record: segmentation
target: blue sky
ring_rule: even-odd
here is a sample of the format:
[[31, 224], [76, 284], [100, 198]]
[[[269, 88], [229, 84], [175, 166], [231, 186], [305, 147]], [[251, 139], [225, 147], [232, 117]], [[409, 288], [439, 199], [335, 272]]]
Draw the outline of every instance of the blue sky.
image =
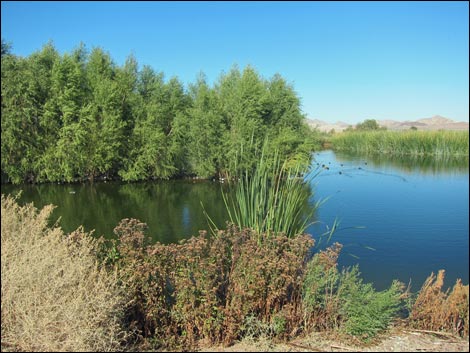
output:
[[193, 82], [200, 71], [204, 72], [211, 83], [223, 72], [227, 72], [235, 63], [241, 68], [251, 64], [266, 79], [278, 72], [292, 84], [301, 98], [303, 112], [310, 117], [333, 122], [338, 120], [354, 123], [367, 119], [413, 120], [439, 115], [461, 121], [469, 121], [469, 2], [192, 2], [35, 2], [1, 1], [1, 37], [13, 45], [13, 54], [26, 56], [39, 49], [51, 39], [61, 53], [72, 51], [82, 41], [88, 49], [98, 46], [109, 52], [117, 64], [122, 65], [129, 54], [133, 53], [141, 67], [145, 64], [165, 73], [166, 77], [177, 76], [186, 84]]

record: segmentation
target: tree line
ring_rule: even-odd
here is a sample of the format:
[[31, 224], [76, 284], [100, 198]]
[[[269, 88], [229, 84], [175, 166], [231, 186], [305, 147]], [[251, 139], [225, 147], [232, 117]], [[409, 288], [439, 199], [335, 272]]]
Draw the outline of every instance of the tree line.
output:
[[164, 74], [147, 65], [140, 68], [135, 58], [130, 55], [121, 67], [101, 48], [87, 49], [82, 43], [70, 53], [59, 54], [52, 43], [45, 44], [42, 49], [26, 57], [14, 56], [9, 45], [2, 38], [1, 65], [1, 180], [15, 183], [28, 182], [68, 182], [99, 179], [118, 179], [130, 181], [196, 176], [205, 178], [234, 175], [255, 165], [262, 144], [267, 143], [266, 153], [273, 156], [277, 152], [292, 163], [303, 162], [308, 163], [314, 142], [304, 121], [300, 99], [292, 86], [278, 74], [267, 80], [249, 65], [242, 70], [235, 66], [229, 72], [222, 73], [212, 86], [202, 73], [186, 87], [177, 77], [166, 79]]

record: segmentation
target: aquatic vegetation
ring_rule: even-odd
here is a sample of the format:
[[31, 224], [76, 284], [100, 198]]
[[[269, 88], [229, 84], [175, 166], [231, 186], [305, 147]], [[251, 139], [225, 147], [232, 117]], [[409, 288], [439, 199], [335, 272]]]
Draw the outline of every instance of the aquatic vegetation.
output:
[[313, 215], [319, 205], [319, 201], [312, 205], [308, 202], [312, 197], [308, 182], [317, 174], [307, 168], [305, 164], [299, 163], [292, 164], [289, 160], [282, 161], [281, 156], [276, 152], [270, 160], [266, 158], [265, 147], [260, 154], [258, 162], [254, 168], [243, 172], [240, 178], [229, 179], [229, 192], [223, 193], [223, 198], [230, 221], [241, 229], [246, 228], [251, 228], [258, 234], [286, 234], [289, 238], [304, 233], [309, 225]]
[[395, 155], [422, 155], [445, 156], [468, 156], [469, 152], [469, 138], [468, 131], [416, 131], [412, 130], [406, 131], [353, 131], [333, 135], [331, 141], [335, 150], [341, 150], [365, 153], [377, 153]]

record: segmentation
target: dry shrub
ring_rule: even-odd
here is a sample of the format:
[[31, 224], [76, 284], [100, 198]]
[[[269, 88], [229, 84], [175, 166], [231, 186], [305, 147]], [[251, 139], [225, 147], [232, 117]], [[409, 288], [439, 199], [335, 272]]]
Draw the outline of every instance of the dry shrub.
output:
[[439, 270], [437, 276], [432, 274], [427, 278], [420, 291], [412, 307], [410, 315], [410, 325], [415, 328], [431, 330], [441, 330], [453, 332], [465, 336], [469, 336], [469, 285], [463, 286], [460, 279], [458, 279], [452, 290], [449, 289], [445, 292], [442, 291], [445, 275], [445, 270]]
[[225, 325], [225, 344], [230, 343], [244, 331], [243, 325], [247, 318], [254, 318], [271, 328], [273, 336], [284, 337], [293, 332], [299, 325], [301, 318], [301, 292], [303, 271], [305, 267], [307, 254], [314, 242], [309, 235], [300, 235], [291, 239], [283, 235], [272, 236], [264, 234], [257, 235], [252, 231], [246, 229], [241, 232], [236, 228], [230, 228], [231, 238], [235, 239], [232, 252], [232, 267], [230, 273], [230, 279], [227, 297]]
[[46, 223], [53, 209], [50, 205], [39, 211], [30, 204], [20, 207], [14, 198], [1, 195], [1, 313], [2, 347], [13, 350], [28, 351], [108, 351], [117, 349], [125, 335], [120, 326], [120, 317], [124, 302], [124, 295], [115, 284], [115, 278], [98, 267], [96, 260], [97, 242], [80, 229], [66, 237], [60, 228], [49, 228]]
[[272, 329], [272, 334], [280, 337], [299, 323], [300, 314], [296, 314], [300, 301], [300, 286], [306, 255], [314, 241], [307, 235], [290, 239], [283, 235], [269, 237], [265, 235], [260, 236], [251, 230], [242, 230], [230, 225], [226, 231], [220, 231], [216, 237], [209, 237], [206, 232], [178, 244], [146, 246], [133, 238], [139, 238], [142, 228], [136, 227], [137, 221], [125, 220], [116, 229], [116, 234], [120, 235], [121, 241], [118, 247], [120, 257], [116, 264], [127, 288], [134, 298], [129, 318], [140, 331], [142, 336], [153, 343], [153, 347], [180, 348], [195, 348], [198, 342], [202, 340], [208, 343], [229, 343], [245, 334], [247, 319], [253, 318]]

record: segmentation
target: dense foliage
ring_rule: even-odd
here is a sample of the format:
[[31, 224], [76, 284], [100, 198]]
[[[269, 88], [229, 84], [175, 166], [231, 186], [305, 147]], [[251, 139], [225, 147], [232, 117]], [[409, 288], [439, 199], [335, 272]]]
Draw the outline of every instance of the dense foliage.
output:
[[[240, 71], [236, 66], [222, 76], [211, 86], [202, 74], [187, 88], [175, 77], [165, 81], [164, 74], [144, 65], [140, 70], [136, 59], [130, 56], [123, 66], [116, 65], [108, 53], [99, 48], [88, 51], [83, 44], [71, 53], [59, 54], [51, 43], [25, 58], [12, 55], [10, 46], [2, 41], [1, 72], [2, 87], [1, 154], [2, 179], [14, 182], [70, 181], [99, 178], [121, 178], [128, 181], [152, 179], [165, 179], [185, 175], [195, 175], [203, 178], [237, 173], [253, 166], [256, 161], [255, 154], [265, 139], [269, 138], [271, 151], [279, 149], [282, 159], [308, 159], [313, 143], [300, 108], [300, 100], [293, 88], [278, 74], [268, 80], [263, 78], [250, 66]], [[232, 162], [235, 158], [240, 162], [235, 166]]]
[[375, 119], [367, 119], [362, 122], [363, 123], [358, 123], [356, 126], [356, 130], [377, 130], [381, 129], [381, 128], [378, 123]]

